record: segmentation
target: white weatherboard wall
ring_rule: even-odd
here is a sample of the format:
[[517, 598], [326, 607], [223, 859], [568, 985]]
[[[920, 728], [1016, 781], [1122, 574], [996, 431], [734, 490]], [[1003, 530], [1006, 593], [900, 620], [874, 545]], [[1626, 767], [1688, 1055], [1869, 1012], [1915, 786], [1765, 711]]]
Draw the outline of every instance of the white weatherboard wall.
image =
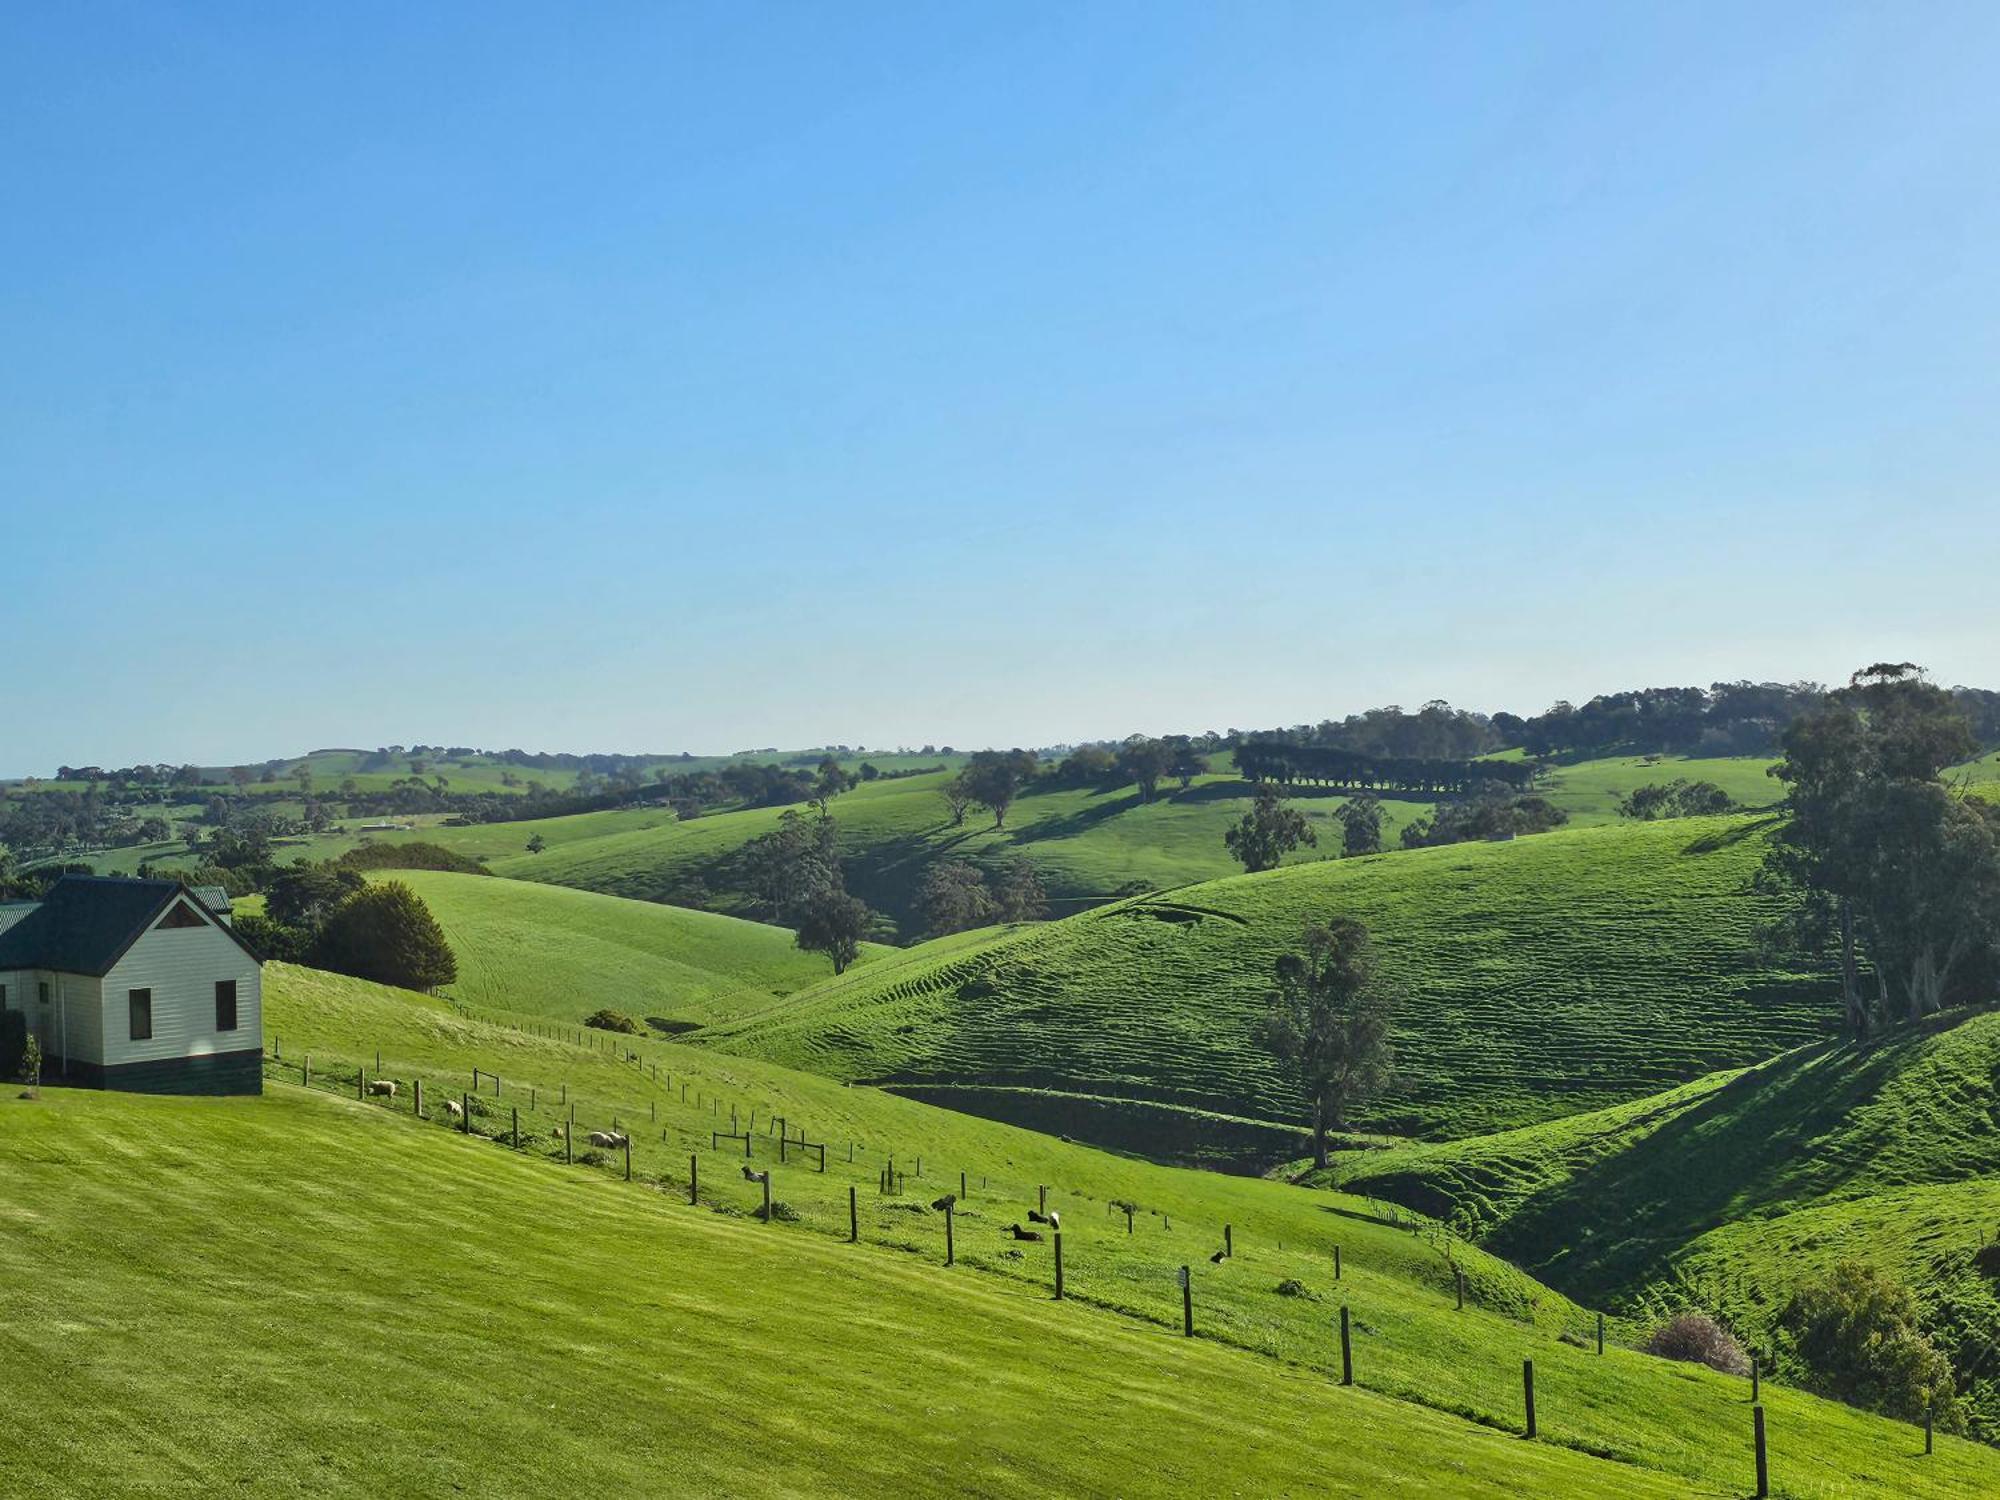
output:
[[[30, 970], [0, 974], [0, 984], [5, 984], [7, 1009], [24, 1014], [29, 1032], [37, 1037], [43, 1054], [50, 1057], [61, 1055], [87, 1062], [101, 1062], [102, 1032], [101, 986], [97, 978]], [[47, 984], [51, 1000], [45, 1006], [39, 999], [40, 985]]]
[[[149, 929], [102, 981], [103, 1063], [109, 1066], [257, 1049], [262, 1047], [260, 976], [258, 965], [229, 934], [205, 921], [200, 927]], [[141, 988], [152, 990], [152, 1039], [144, 1041], [129, 1040], [129, 991]], [[238, 1026], [233, 1032], [215, 1030], [215, 983], [226, 979], [237, 982]]]

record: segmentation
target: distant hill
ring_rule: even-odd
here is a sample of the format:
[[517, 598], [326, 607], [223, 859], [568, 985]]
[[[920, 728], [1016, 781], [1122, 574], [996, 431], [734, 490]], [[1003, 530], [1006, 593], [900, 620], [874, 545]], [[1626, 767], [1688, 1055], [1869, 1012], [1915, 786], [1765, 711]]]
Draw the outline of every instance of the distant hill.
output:
[[1374, 929], [1390, 976], [1407, 989], [1396, 1028], [1403, 1088], [1360, 1122], [1369, 1129], [1437, 1136], [1474, 1134], [1632, 1099], [1724, 1066], [1745, 1063], [1822, 1035], [1836, 1017], [1824, 983], [1768, 968], [1755, 955], [1751, 930], [1772, 908], [1748, 888], [1770, 825], [1755, 816], [1580, 828], [1499, 844], [1465, 845], [1316, 864], [1192, 885], [954, 948], [824, 982], [765, 1015], [712, 1029], [711, 1044], [845, 1077], [918, 1085], [974, 1085], [1019, 1097], [987, 1101], [1018, 1119], [1042, 1090], [1100, 1099], [1115, 1113], [1131, 1100], [1289, 1123], [1301, 1118], [1293, 1095], [1250, 1036], [1267, 1003], [1274, 961], [1309, 918], [1357, 915]]

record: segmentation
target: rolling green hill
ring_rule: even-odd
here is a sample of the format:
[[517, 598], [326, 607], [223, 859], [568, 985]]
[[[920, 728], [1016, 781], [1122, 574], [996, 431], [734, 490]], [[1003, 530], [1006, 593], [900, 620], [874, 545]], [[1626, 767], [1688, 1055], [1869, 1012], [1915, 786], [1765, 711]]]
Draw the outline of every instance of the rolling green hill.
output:
[[[1973, 1269], [1972, 1254], [2000, 1224], [2000, 1014], [1985, 1013], [1870, 1044], [1824, 1043], [1624, 1106], [1476, 1139], [1342, 1155], [1318, 1180], [1446, 1216], [1476, 1240], [1574, 1294], [1657, 1310], [1691, 1300], [1729, 1318], [1751, 1338], [1767, 1339], [1770, 1319], [1799, 1280], [1842, 1259], [1870, 1260], [1913, 1287], [1944, 1329], [1946, 1346], [2000, 1344], [2000, 1289]], [[1972, 1399], [1987, 1423], [2000, 1433], [2000, 1359], [1993, 1359]]]
[[[259, 1101], [178, 1100], [48, 1090], [40, 1101], [0, 1103], [0, 1160], [10, 1188], [0, 1228], [1, 1393], [11, 1440], [0, 1445], [0, 1491], [17, 1496], [764, 1494], [1171, 1494], [1253, 1485], [1258, 1493], [1482, 1496], [1714, 1494], [1716, 1490], [1498, 1432], [1374, 1392], [1345, 1390], [1209, 1340], [1187, 1341], [1074, 1304], [1059, 1309], [997, 1281], [679, 1205], [653, 1191], [581, 1184], [572, 1173], [360, 1105], [278, 1084]], [[1852, 1432], [1850, 1457], [1914, 1470], [1895, 1435]], [[1972, 1477], [1987, 1460], [1952, 1447], [1947, 1472]]]
[[[25, 1493], [436, 1492], [455, 1487], [502, 1493], [764, 1490], [1017, 1495], [1026, 1483], [1065, 1493], [1729, 1495], [1748, 1488], [1748, 1393], [1741, 1381], [1629, 1352], [1616, 1322], [1606, 1354], [1590, 1348], [1590, 1314], [1499, 1261], [1362, 1199], [1155, 1166], [753, 1061], [656, 1043], [585, 1046], [455, 1013], [443, 1002], [275, 964], [265, 976], [274, 1060], [263, 1100], [163, 1100], [49, 1091], [43, 1100], [0, 1102], [0, 1166], [11, 1188], [0, 1222], [0, 1399], [34, 1443], [0, 1450], [0, 1488]], [[1914, 1430], [1768, 1385], [1774, 1477], [1787, 1496], [1974, 1496], [2000, 1482], [2000, 1454], [1946, 1437], [1928, 1459]], [[734, 1141], [712, 1151], [707, 1132], [734, 1109], [753, 1123], [754, 1166], [771, 1169], [784, 1223], [761, 1225]], [[619, 1153], [566, 1166], [549, 1129], [572, 1106], [580, 1129], [622, 1123], [634, 1132], [632, 1185]], [[1050, 1246], [1003, 1235], [1035, 1202], [1039, 1183], [1063, 1218], [1067, 1302], [1052, 1304]], [[831, 1146], [823, 1176], [768, 1134], [771, 1112]], [[943, 1216], [925, 1205], [965, 1172], [952, 1267], [943, 1265]], [[1519, 1440], [1521, 1360], [1534, 1359], [1541, 1441]], [[1336, 1386], [1338, 1306], [1352, 1308], [1356, 1390]], [[350, 1092], [377, 1052], [400, 1097], [364, 1104]], [[1175, 1270], [1191, 1264], [1198, 1338], [1181, 1338]], [[470, 1137], [442, 1117], [439, 1100], [462, 1090], [475, 1107]], [[889, 1154], [920, 1177], [884, 1193], [877, 1176]], [[701, 1156], [700, 1208], [686, 1204], [688, 1154]], [[860, 1245], [846, 1245], [849, 1187], [858, 1189]], [[1469, 1306], [1453, 1307], [1453, 1265], [1467, 1274]], [[86, 1406], [103, 1419], [88, 1428], [58, 1418]], [[414, 1078], [427, 1080], [425, 1120], [412, 1112]], [[1236, 1255], [1211, 1263], [1226, 1223]], [[316, 1090], [298, 1086], [310, 1050]]]
[[1397, 1025], [1403, 1088], [1360, 1122], [1371, 1128], [1431, 1135], [1466, 1135], [1633, 1099], [1726, 1065], [1746, 1063], [1822, 1034], [1831, 1014], [1822, 985], [1766, 969], [1754, 954], [1751, 929], [1766, 907], [1747, 889], [1768, 825], [1751, 817], [1566, 830], [1507, 843], [1469, 845], [1310, 865], [1196, 885], [998, 936], [937, 958], [823, 982], [775, 1011], [704, 1034], [713, 1045], [847, 1078], [1016, 1091], [1009, 1118], [1039, 1089], [1295, 1121], [1295, 1100], [1250, 1036], [1266, 1005], [1273, 963], [1309, 917], [1360, 916], [1375, 932], [1388, 974], [1406, 990]]
[[[791, 930], [727, 917], [547, 885], [430, 871], [394, 871], [379, 877], [408, 883], [425, 900], [443, 927], [458, 959], [459, 979], [446, 993], [481, 1006], [577, 1021], [604, 1007], [643, 1019], [651, 1017], [700, 1024], [753, 1012], [830, 974], [827, 959], [797, 949]], [[895, 950], [865, 945], [857, 969]]]

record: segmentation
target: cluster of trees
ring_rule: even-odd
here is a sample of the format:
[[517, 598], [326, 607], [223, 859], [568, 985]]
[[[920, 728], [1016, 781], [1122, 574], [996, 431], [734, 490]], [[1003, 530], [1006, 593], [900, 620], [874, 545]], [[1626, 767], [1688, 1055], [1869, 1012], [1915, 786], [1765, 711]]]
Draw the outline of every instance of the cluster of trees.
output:
[[1036, 778], [1039, 763], [1035, 752], [1017, 748], [1006, 751], [984, 750], [973, 753], [964, 768], [946, 784], [941, 793], [950, 811], [953, 826], [962, 825], [969, 807], [978, 805], [993, 813], [996, 828], [1004, 827], [1005, 814], [1016, 799]]
[[457, 978], [455, 955], [434, 916], [416, 893], [399, 881], [370, 884], [355, 870], [327, 863], [294, 865], [278, 872], [267, 884], [265, 914], [246, 913], [236, 920], [236, 930], [265, 957], [300, 963], [385, 984], [428, 992]]
[[1253, 741], [1345, 750], [1374, 758], [1446, 761], [1471, 759], [1517, 743], [1522, 718], [1505, 712], [1489, 716], [1454, 707], [1443, 700], [1431, 700], [1414, 714], [1392, 704], [1341, 719], [1265, 731], [1229, 731], [1225, 741], [1233, 746]]
[[847, 891], [838, 850], [836, 824], [823, 807], [811, 818], [793, 809], [782, 813], [777, 829], [747, 843], [741, 854], [745, 880], [770, 919], [795, 929], [798, 948], [827, 955], [838, 975], [852, 963], [876, 916], [865, 903]]
[[1399, 838], [1404, 848], [1432, 847], [1478, 840], [1497, 840], [1550, 831], [1568, 822], [1567, 813], [1540, 795], [1520, 793], [1510, 784], [1498, 782], [1476, 782], [1465, 795], [1439, 803], [1432, 812], [1405, 825]]
[[989, 873], [968, 861], [950, 859], [930, 867], [917, 895], [917, 908], [930, 935], [940, 935], [1000, 923], [1034, 920], [1045, 914], [1046, 894], [1035, 868], [1026, 859], [1014, 858]]
[[1335, 747], [1297, 745], [1281, 740], [1261, 738], [1243, 741], [1234, 751], [1235, 764], [1247, 780], [1275, 781], [1288, 786], [1304, 784], [1340, 788], [1395, 791], [1425, 794], [1464, 794], [1480, 783], [1494, 781], [1517, 787], [1531, 786], [1539, 773], [1537, 766], [1520, 762], [1393, 757]]
[[1153, 801], [1163, 780], [1176, 780], [1184, 790], [1210, 769], [1209, 757], [1215, 748], [1212, 736], [1173, 735], [1158, 737], [1135, 735], [1116, 743], [1094, 743], [1077, 746], [1045, 775], [1052, 785], [1113, 787], [1127, 784], [1136, 785], [1144, 801]]
[[1649, 784], [1636, 788], [1619, 802], [1618, 811], [1621, 816], [1646, 821], [1672, 817], [1718, 815], [1734, 811], [1737, 805], [1722, 788], [1711, 782], [1678, 778], [1670, 782]]
[[1867, 667], [1785, 730], [1782, 760], [1771, 771], [1786, 786], [1788, 819], [1774, 837], [1763, 871], [1764, 885], [1793, 896], [1791, 916], [1772, 936], [1806, 954], [1835, 950], [1846, 1025], [1858, 1036], [1897, 1016], [1915, 1020], [1956, 1001], [1983, 995], [2000, 974], [2000, 806], [1965, 797], [1940, 774], [1976, 750], [1973, 727], [1955, 695], [1928, 684], [1921, 670], [1908, 662]]

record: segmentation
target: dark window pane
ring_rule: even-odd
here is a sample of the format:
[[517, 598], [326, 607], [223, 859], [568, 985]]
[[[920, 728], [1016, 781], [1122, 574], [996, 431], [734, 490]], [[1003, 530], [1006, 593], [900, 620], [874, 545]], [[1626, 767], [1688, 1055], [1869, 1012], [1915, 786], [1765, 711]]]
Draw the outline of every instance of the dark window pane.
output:
[[130, 1040], [151, 1040], [152, 1034], [151, 989], [136, 989], [129, 992]]
[[237, 997], [237, 981], [217, 981], [215, 988], [216, 1014], [216, 1030], [221, 1031], [232, 1031], [238, 1028]]

